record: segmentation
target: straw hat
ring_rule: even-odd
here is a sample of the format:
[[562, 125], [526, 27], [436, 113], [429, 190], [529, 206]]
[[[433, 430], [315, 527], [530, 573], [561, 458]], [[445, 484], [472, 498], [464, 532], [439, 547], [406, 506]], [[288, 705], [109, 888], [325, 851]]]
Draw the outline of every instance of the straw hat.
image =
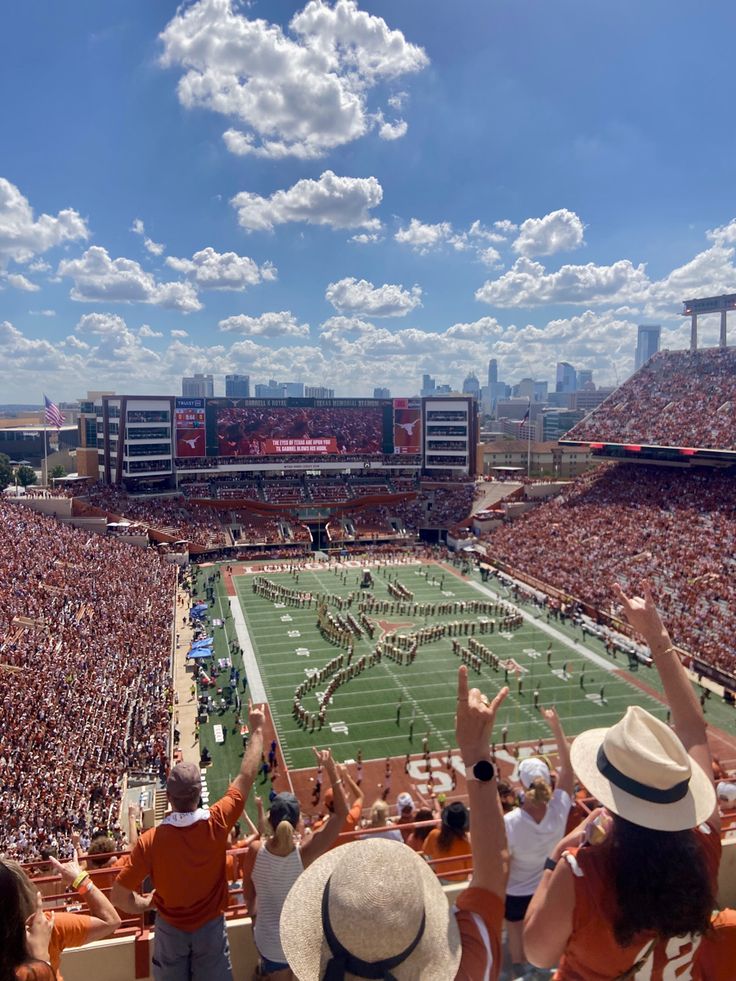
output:
[[591, 794], [612, 812], [639, 826], [662, 831], [677, 831], [695, 828], [710, 816], [715, 806], [716, 798], [712, 782], [697, 762], [690, 757], [677, 735], [665, 724], [638, 706], [630, 706], [621, 720], [610, 728], [589, 730], [577, 736], [571, 748], [572, 765], [578, 777]]
[[[375, 971], [378, 967], [398, 981], [446, 981], [456, 975], [461, 956], [461, 941], [454, 915], [435, 873], [415, 852], [398, 842], [383, 839], [348, 843], [323, 855], [303, 872], [292, 888], [283, 907], [280, 924], [281, 942], [289, 964], [299, 981], [320, 981], [330, 965], [329, 978], [384, 977]], [[363, 974], [357, 960], [370, 963], [373, 969]], [[397, 901], [397, 882], [400, 886], [400, 897]]]

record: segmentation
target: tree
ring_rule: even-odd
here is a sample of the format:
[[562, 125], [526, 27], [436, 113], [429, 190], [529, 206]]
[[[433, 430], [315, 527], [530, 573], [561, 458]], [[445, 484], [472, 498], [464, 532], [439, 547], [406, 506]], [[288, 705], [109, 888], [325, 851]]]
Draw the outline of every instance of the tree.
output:
[[22, 465], [16, 469], [16, 482], [25, 488], [37, 483], [37, 477], [35, 472], [30, 466]]
[[56, 465], [51, 469], [50, 474], [50, 479], [59, 478], [64, 478], [67, 474], [66, 469], [60, 465]]
[[0, 454], [0, 493], [13, 482], [13, 473], [9, 457], [4, 454]]

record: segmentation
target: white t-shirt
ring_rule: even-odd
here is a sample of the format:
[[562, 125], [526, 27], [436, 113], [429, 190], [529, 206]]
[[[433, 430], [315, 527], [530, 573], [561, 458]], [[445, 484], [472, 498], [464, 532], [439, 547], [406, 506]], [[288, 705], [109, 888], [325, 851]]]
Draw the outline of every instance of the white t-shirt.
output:
[[544, 818], [539, 824], [520, 807], [504, 815], [510, 859], [510, 868], [506, 894], [514, 896], [527, 896], [534, 893], [541, 880], [545, 860], [563, 836], [572, 801], [570, 797], [564, 790], [555, 790], [549, 804]]

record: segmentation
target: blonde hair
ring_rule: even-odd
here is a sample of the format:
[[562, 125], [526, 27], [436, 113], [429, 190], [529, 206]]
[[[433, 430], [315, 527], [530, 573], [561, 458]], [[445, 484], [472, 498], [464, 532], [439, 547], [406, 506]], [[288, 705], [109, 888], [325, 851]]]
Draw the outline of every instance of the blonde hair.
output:
[[548, 804], [551, 798], [552, 794], [551, 786], [541, 777], [536, 777], [529, 788], [525, 792], [525, 797], [537, 804]]
[[371, 822], [373, 826], [382, 826], [387, 824], [390, 809], [386, 801], [382, 799], [377, 799], [373, 804], [371, 808]]
[[295, 830], [292, 824], [286, 820], [282, 820], [274, 830], [271, 839], [272, 842], [279, 851], [291, 851], [294, 847], [294, 834]]

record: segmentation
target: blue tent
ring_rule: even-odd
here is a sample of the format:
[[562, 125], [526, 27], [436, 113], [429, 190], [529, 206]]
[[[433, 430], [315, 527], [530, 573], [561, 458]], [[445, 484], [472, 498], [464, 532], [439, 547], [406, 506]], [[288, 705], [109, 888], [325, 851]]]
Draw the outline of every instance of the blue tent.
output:
[[214, 637], [206, 637], [208, 638], [201, 639], [192, 643], [192, 649], [198, 649], [206, 647], [212, 647], [214, 641]]
[[187, 658], [194, 659], [201, 659], [208, 658], [212, 656], [212, 651], [208, 648], [203, 648], [199, 649], [191, 648], [187, 655]]

